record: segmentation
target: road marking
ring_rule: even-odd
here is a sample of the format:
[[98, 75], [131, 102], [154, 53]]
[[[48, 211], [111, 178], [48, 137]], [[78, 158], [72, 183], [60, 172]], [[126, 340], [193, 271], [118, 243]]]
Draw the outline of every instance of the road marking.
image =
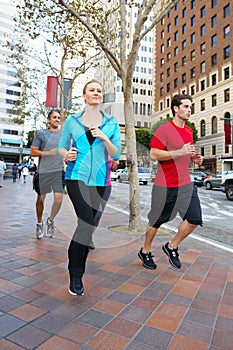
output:
[[[216, 241], [210, 239], [204, 238], [196, 234], [190, 234], [189, 237], [211, 245], [223, 250], [233, 253], [233, 248], [232, 248], [229, 246], [224, 245]], [[168, 226], [168, 224], [165, 224], [162, 226], [175, 232], [179, 231], [178, 230], [178, 228], [171, 225], [171, 222]], [[123, 210], [119, 208], [118, 210], [123, 213], [127, 215], [129, 215], [129, 212], [125, 210]], [[107, 207], [109, 207], [112, 209], [116, 209], [116, 206], [110, 205], [108, 202]], [[141, 220], [148, 222], [148, 219], [144, 217], [141, 217]]]

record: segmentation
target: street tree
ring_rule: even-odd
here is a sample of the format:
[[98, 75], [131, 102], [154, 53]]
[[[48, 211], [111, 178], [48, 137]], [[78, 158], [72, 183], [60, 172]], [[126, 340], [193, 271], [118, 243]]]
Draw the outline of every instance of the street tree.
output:
[[145, 167], [149, 167], [150, 165], [150, 160], [149, 153], [150, 143], [152, 138], [152, 134], [151, 129], [136, 129], [136, 148], [138, 160], [141, 161], [142, 164], [141, 165]]
[[[95, 66], [101, 49], [97, 48], [91, 36], [81, 24], [74, 26], [68, 21], [69, 14], [66, 12], [58, 12], [52, 1], [46, 1], [51, 7], [44, 7], [42, 3], [38, 3], [34, 7], [32, 1], [24, 1], [18, 3], [17, 7], [18, 11], [16, 22], [15, 36], [6, 42], [10, 52], [7, 58], [8, 62], [17, 70], [19, 80], [23, 91], [20, 98], [12, 109], [17, 111], [18, 117], [14, 120], [19, 123], [24, 122], [25, 118], [31, 115], [35, 120], [41, 115], [46, 121], [47, 110], [45, 103], [45, 77], [49, 75], [58, 77], [59, 93], [59, 107], [62, 117], [62, 125], [70, 111], [70, 105], [75, 112], [75, 101], [78, 98], [70, 93], [74, 90], [75, 83], [81, 74], [83, 74], [89, 69]], [[69, 86], [67, 90], [64, 85], [65, 80], [69, 81]], [[92, 55], [89, 53], [93, 47]], [[80, 60], [77, 64], [77, 56]]]
[[[77, 1], [53, 0], [54, 3], [59, 5], [60, 9], [64, 9], [74, 16], [77, 22], [82, 23], [90, 34], [91, 33], [96, 42], [102, 49], [106, 57], [122, 81], [124, 101], [125, 128], [126, 134], [127, 160], [127, 165], [129, 170], [130, 188], [130, 207], [129, 228], [135, 231], [140, 224], [140, 208], [138, 175], [137, 170], [137, 154], [136, 150], [135, 121], [133, 110], [133, 97], [132, 89], [133, 75], [136, 63], [138, 51], [142, 40], [154, 27], [174, 4], [177, 1], [171, 0], [147, 0], [137, 1], [131, 0], [127, 1], [123, 0], [118, 1], [119, 6], [115, 11], [118, 21], [118, 27], [113, 31], [119, 33], [119, 37], [117, 38], [120, 42], [120, 56], [119, 60], [116, 51], [112, 45], [112, 40], [109, 40], [109, 23], [106, 19], [111, 16], [107, 8], [103, 16], [103, 1], [96, 0], [94, 3], [82, 1]], [[128, 47], [129, 30], [126, 18], [127, 7], [135, 6], [138, 8], [137, 19], [134, 27], [134, 31], [129, 50]], [[144, 26], [149, 16], [153, 17], [149, 26]], [[115, 1], [108, 1], [109, 5], [116, 3]]]
[[[138, 163], [137, 160], [135, 127], [135, 120], [133, 110], [133, 95], [132, 90], [133, 76], [139, 50], [142, 40], [154, 27], [174, 4], [178, 0], [143, 0], [139, 1], [129, 0], [130, 1], [121, 0], [117, 1], [113, 0], [104, 1], [98, 0], [91, 2], [80, 0], [67, 1], [63, 0], [53, 0], [49, 1], [43, 0], [25, 0], [24, 2], [27, 9], [31, 10], [32, 16], [39, 10], [41, 18], [47, 18], [47, 12], [51, 14], [50, 20], [55, 22], [55, 18], [61, 18], [65, 17], [72, 27], [77, 28], [81, 25], [86, 29], [87, 35], [91, 34], [96, 43], [96, 47], [101, 49], [109, 63], [115, 71], [122, 82], [122, 86], [124, 99], [124, 106], [126, 141], [127, 155], [127, 165], [129, 170], [130, 188], [130, 203], [129, 230], [136, 230], [140, 225], [140, 211], [139, 188], [137, 168]], [[137, 18], [133, 30], [132, 41], [129, 31], [126, 15], [127, 9], [133, 6], [137, 7]], [[145, 23], [151, 15], [151, 21], [146, 27]], [[117, 40], [119, 43], [119, 57], [118, 53]]]
[[[158, 128], [158, 127], [167, 122], [173, 119], [172, 117], [169, 117], [162, 119], [157, 122], [156, 123], [152, 125], [151, 130], [152, 134], [154, 134], [154, 133]], [[198, 136], [198, 131], [194, 123], [188, 120], [186, 120], [185, 123], [186, 124], [193, 130], [193, 136], [194, 144], [197, 140]]]

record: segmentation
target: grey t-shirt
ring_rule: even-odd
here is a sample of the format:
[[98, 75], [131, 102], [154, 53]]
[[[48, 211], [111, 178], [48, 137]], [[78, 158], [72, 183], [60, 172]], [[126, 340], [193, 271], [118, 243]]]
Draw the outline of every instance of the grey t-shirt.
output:
[[[62, 132], [59, 129], [55, 132], [53, 132], [48, 129], [44, 129], [44, 130], [39, 131], [36, 135], [33, 141], [32, 146], [38, 147], [39, 150], [44, 151], [48, 151], [58, 146]], [[47, 173], [62, 170], [63, 168], [63, 159], [59, 154], [57, 151], [56, 155], [52, 156], [46, 156], [40, 157], [38, 169], [39, 174], [40, 173]]]

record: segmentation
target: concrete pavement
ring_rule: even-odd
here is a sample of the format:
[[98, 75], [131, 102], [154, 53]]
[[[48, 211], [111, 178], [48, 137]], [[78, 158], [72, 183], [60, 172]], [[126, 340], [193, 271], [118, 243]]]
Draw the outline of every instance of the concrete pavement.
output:
[[[67, 248], [77, 221], [68, 198], [65, 194], [62, 208], [56, 220], [56, 231], [54, 239], [35, 240], [35, 203], [36, 197], [29, 177], [25, 185], [20, 179], [14, 184], [11, 179], [5, 180], [4, 187], [0, 189], [0, 211], [1, 215], [0, 238], [0, 350], [38, 349], [43, 350], [75, 349], [118, 350], [153, 350], [157, 349], [166, 350], [228, 350], [232, 349], [233, 339], [233, 255], [229, 252], [189, 237], [181, 244], [179, 252], [183, 266], [179, 271], [171, 267], [161, 248], [162, 244], [169, 240], [169, 236], [160, 235], [154, 240], [153, 251], [158, 266], [156, 270], [144, 269], [136, 255], [143, 242], [143, 237], [139, 235], [130, 235], [110, 230], [109, 226], [120, 225], [127, 225], [128, 219], [126, 214], [107, 208], [100, 225], [94, 236], [96, 248], [88, 257], [87, 268], [84, 279], [85, 295], [78, 297], [71, 296], [68, 292]], [[47, 197], [46, 210], [51, 199]]]

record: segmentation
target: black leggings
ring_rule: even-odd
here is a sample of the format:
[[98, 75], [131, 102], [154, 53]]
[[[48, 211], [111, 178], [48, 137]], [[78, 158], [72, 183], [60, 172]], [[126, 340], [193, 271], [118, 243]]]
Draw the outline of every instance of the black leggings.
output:
[[85, 263], [88, 251], [92, 238], [92, 233], [98, 225], [111, 192], [111, 186], [99, 187], [101, 186], [86, 186], [82, 181], [76, 180], [67, 180], [66, 183], [68, 194], [74, 207], [78, 220], [78, 224], [71, 241], [68, 253], [69, 257], [69, 270], [73, 275], [77, 275], [78, 271], [84, 273], [85, 269]]

